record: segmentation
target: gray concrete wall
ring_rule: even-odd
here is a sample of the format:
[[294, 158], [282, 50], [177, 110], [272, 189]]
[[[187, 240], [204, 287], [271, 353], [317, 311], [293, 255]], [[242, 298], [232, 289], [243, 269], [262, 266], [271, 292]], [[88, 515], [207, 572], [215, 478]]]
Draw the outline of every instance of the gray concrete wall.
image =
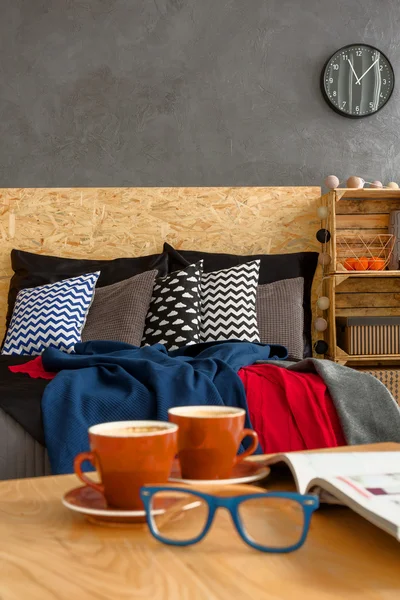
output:
[[319, 89], [319, 73], [327, 57], [344, 44], [362, 42], [375, 45], [389, 56], [398, 75], [400, 62], [400, 2], [396, 0], [0, 0], [0, 186], [114, 186], [317, 185], [330, 172], [343, 178], [356, 173], [368, 179], [400, 180], [400, 126], [399, 84], [387, 106], [379, 114], [356, 122], [335, 114], [324, 102]]

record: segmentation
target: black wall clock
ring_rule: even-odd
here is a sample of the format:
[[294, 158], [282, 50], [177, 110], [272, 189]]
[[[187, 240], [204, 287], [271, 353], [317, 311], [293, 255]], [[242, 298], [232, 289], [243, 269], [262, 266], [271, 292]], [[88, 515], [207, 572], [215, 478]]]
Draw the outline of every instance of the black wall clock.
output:
[[360, 118], [372, 115], [378, 111], [387, 103], [394, 89], [394, 74], [393, 69], [387, 57], [376, 48], [363, 44], [353, 44], [344, 47], [337, 51], [327, 61], [321, 73], [321, 89], [326, 101], [332, 109], [343, 116], [351, 118]]

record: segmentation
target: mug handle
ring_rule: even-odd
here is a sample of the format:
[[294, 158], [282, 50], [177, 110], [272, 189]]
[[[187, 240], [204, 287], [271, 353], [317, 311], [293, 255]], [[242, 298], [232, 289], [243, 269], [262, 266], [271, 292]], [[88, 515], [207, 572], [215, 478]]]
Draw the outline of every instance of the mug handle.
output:
[[88, 486], [94, 489], [104, 495], [104, 485], [100, 483], [96, 483], [85, 475], [82, 471], [82, 463], [87, 460], [95, 467], [96, 461], [96, 456], [94, 452], [82, 452], [77, 455], [74, 460], [74, 469], [75, 473], [80, 480]]
[[245, 458], [254, 453], [258, 446], [258, 435], [254, 430], [250, 429], [244, 429], [242, 433], [241, 442], [245, 437], [250, 436], [253, 438], [251, 443], [249, 447], [241, 454], [236, 456], [235, 460], [235, 464], [242, 462]]

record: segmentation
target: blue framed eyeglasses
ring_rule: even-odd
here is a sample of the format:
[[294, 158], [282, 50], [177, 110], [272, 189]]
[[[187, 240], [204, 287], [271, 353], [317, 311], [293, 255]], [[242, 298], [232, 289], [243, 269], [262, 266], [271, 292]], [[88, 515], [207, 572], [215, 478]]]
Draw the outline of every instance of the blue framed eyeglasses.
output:
[[142, 487], [140, 493], [146, 512], [146, 518], [151, 533], [159, 541], [169, 545], [184, 546], [196, 544], [206, 536], [213, 522], [217, 510], [222, 507], [229, 512], [235, 528], [244, 542], [253, 548], [265, 552], [285, 553], [293, 551], [301, 547], [306, 539], [309, 529], [312, 514], [319, 506], [319, 500], [317, 496], [282, 492], [265, 492], [236, 495], [214, 495], [179, 486], [149, 486]]

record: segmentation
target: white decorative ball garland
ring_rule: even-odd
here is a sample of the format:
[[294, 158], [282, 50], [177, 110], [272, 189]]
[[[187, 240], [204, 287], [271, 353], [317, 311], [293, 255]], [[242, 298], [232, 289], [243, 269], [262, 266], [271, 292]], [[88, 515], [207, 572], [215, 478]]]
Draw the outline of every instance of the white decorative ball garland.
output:
[[[387, 185], [383, 185], [381, 181], [377, 180], [370, 182], [366, 181], [362, 178], [358, 176], [350, 176], [345, 182], [347, 188], [358, 189], [362, 189], [366, 184], [370, 186], [370, 188], [380, 189], [384, 188], [389, 189], [399, 189], [399, 185], [395, 182], [391, 181]], [[333, 190], [339, 188], [341, 182], [337, 176], [333, 175], [330, 175], [325, 178], [324, 183], [327, 188]]]

